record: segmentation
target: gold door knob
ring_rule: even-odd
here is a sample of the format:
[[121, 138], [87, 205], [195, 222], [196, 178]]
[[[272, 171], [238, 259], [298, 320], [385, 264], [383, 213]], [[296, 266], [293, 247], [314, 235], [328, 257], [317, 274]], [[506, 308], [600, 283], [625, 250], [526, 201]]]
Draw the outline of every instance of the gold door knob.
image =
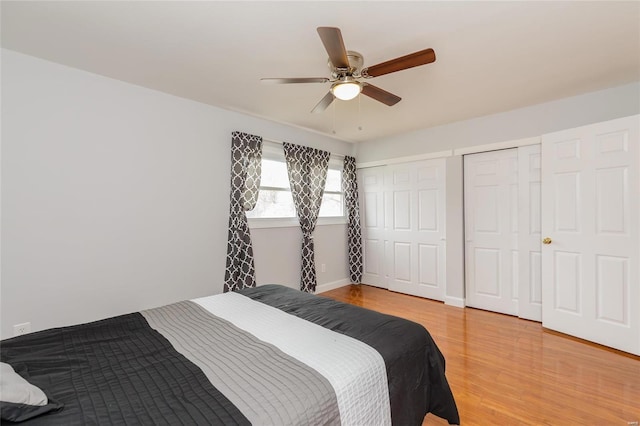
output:
[[548, 237], [547, 237], [542, 240], [543, 244], [546, 244], [547, 245], [552, 243], [552, 239]]

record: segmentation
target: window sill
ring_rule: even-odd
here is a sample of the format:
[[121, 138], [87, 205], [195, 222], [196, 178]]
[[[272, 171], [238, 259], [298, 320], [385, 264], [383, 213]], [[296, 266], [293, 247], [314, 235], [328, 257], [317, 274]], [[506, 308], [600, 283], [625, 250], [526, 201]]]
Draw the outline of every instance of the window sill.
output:
[[[248, 218], [249, 229], [273, 228], [288, 227], [300, 227], [299, 222], [297, 218]], [[318, 219], [316, 226], [337, 225], [347, 225], [347, 217], [322, 217]]]

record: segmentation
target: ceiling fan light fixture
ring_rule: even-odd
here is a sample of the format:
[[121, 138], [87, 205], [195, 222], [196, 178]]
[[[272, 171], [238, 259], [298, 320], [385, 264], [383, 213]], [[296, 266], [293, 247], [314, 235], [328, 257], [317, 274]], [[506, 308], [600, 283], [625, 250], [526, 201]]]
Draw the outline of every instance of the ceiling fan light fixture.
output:
[[331, 91], [335, 97], [341, 100], [349, 100], [353, 99], [361, 93], [362, 87], [360, 83], [356, 81], [347, 81], [345, 82], [340, 82], [336, 83], [331, 87]]

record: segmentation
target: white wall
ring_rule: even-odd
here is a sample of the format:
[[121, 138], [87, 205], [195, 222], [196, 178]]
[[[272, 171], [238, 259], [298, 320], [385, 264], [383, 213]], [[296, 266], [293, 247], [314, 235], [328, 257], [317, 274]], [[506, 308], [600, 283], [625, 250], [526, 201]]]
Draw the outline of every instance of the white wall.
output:
[[445, 303], [457, 306], [464, 306], [465, 295], [464, 290], [464, 251], [465, 247], [464, 238], [464, 208], [463, 185], [463, 164], [461, 156], [451, 156], [446, 159], [446, 238], [446, 278], [447, 276]]
[[[359, 143], [356, 152], [356, 157], [359, 163], [374, 162], [466, 147], [527, 138], [561, 130], [632, 115], [640, 113], [640, 82], [634, 83], [492, 115], [421, 130], [397, 136]], [[464, 304], [464, 273], [463, 208], [463, 173], [461, 156], [452, 156], [447, 159], [447, 277], [446, 302], [455, 305]]]
[[612, 88], [491, 115], [420, 130], [406, 134], [359, 143], [357, 147], [357, 159], [360, 163], [448, 150], [465, 147], [526, 138], [584, 125], [637, 114], [640, 110], [640, 82]]
[[[302, 234], [299, 227], [287, 227], [285, 228], [268, 228], [252, 229], [253, 243], [256, 271], [256, 279], [259, 284], [278, 283], [299, 289], [300, 276]], [[317, 226], [314, 235], [314, 245], [316, 253], [317, 292], [326, 290], [350, 283], [347, 260], [346, 225], [324, 225]], [[321, 264], [325, 264], [325, 272], [321, 271]]]
[[[323, 149], [339, 154], [353, 154], [353, 145], [309, 132], [161, 93], [3, 49], [2, 53], [1, 260], [1, 337], [11, 337], [13, 324], [30, 321], [33, 330], [88, 321], [223, 291], [229, 200], [230, 134], [237, 130]], [[276, 282], [296, 287], [299, 280], [299, 227], [253, 231], [258, 282]], [[329, 226], [316, 229], [317, 264], [327, 263], [327, 273], [317, 275], [319, 284], [347, 279], [345, 226]]]

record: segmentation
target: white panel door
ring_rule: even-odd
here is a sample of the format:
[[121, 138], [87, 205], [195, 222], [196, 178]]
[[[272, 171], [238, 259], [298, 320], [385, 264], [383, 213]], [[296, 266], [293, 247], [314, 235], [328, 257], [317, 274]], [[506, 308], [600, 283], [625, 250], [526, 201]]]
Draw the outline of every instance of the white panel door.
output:
[[385, 221], [387, 228], [387, 241], [386, 251], [390, 290], [437, 300], [444, 300], [446, 278], [445, 273], [445, 253], [446, 249], [445, 230], [445, 159], [434, 159], [388, 166], [385, 176]]
[[541, 150], [540, 145], [531, 145], [518, 148], [519, 212], [518, 220], [519, 224], [519, 242], [518, 247], [519, 255], [518, 270], [519, 274], [518, 309], [518, 317], [540, 322], [542, 318], [541, 243]]
[[518, 217], [518, 151], [516, 148], [469, 155], [464, 156], [465, 245], [465, 266], [466, 304], [469, 306], [512, 315], [518, 314]]
[[360, 193], [360, 207], [362, 231], [363, 259], [363, 283], [384, 288], [388, 288], [385, 264], [385, 251], [384, 198], [384, 178], [385, 166], [367, 168], [358, 170], [358, 174]]
[[640, 117], [634, 116], [542, 136], [542, 236], [552, 240], [542, 246], [543, 323], [545, 327], [636, 354], [640, 354], [640, 280], [639, 267], [640, 213], [638, 200], [640, 193], [640, 143], [639, 139]]

